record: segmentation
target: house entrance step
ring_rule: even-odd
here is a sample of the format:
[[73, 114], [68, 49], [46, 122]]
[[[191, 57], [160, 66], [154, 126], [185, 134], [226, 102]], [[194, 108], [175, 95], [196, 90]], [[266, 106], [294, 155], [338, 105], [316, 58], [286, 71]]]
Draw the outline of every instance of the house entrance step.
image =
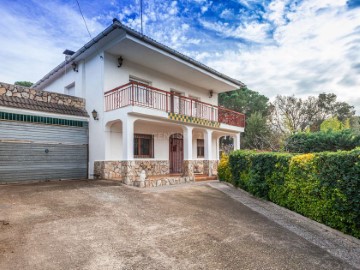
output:
[[203, 174], [199, 174], [195, 175], [195, 181], [197, 182], [201, 181], [216, 180], [218, 179], [217, 176], [210, 176]]

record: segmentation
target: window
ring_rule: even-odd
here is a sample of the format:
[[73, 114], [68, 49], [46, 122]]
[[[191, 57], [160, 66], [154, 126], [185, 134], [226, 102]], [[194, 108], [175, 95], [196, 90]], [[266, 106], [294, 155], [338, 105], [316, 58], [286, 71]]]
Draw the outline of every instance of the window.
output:
[[65, 87], [65, 93], [66, 95], [75, 96], [75, 82], [72, 83]]
[[204, 158], [204, 140], [202, 139], [197, 139], [197, 157], [200, 158]]
[[151, 84], [151, 82], [132, 76], [130, 76], [129, 79], [130, 82], [135, 83], [134, 94], [134, 102], [136, 102], [140, 104], [152, 104], [153, 102], [153, 94], [151, 90], [148, 86], [152, 85]]
[[200, 101], [200, 98], [198, 97], [193, 96], [189, 95], [189, 99], [190, 97], [194, 102], [192, 104], [192, 110], [193, 116], [197, 117], [201, 117], [201, 104], [198, 102], [196, 101]]
[[137, 158], [153, 158], [154, 156], [154, 142], [153, 135], [139, 134], [134, 134], [134, 157]]
[[185, 94], [178, 91], [171, 89], [170, 88], [171, 98], [171, 112], [179, 114], [185, 114], [185, 102], [183, 98], [181, 97]]

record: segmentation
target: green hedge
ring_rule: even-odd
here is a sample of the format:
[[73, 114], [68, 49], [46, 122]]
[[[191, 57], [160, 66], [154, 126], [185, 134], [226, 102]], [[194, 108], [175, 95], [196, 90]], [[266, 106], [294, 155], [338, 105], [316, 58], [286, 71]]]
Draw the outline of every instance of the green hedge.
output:
[[360, 146], [360, 136], [353, 133], [350, 129], [339, 131], [324, 131], [309, 133], [297, 133], [288, 137], [285, 142], [284, 147], [286, 151], [293, 153], [305, 153], [316, 152], [331, 151], [346, 150], [348, 151]]
[[[360, 238], [360, 149], [347, 152], [345, 151], [297, 155], [285, 153], [258, 153], [251, 151], [235, 151], [229, 156], [228, 161], [222, 159], [222, 165], [219, 169], [219, 180], [225, 180], [259, 197], [267, 199], [277, 204], [297, 212], [312, 219], [354, 236]], [[226, 174], [222, 172], [231, 169]]]

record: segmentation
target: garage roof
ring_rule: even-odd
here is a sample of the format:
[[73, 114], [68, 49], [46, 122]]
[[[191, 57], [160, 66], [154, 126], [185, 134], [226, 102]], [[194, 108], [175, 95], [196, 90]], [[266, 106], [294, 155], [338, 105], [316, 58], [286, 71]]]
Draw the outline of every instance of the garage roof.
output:
[[53, 103], [50, 103], [28, 99], [4, 95], [0, 95], [0, 106], [16, 108], [29, 110], [46, 112], [53, 113], [78, 116], [89, 117], [85, 109], [71, 106]]

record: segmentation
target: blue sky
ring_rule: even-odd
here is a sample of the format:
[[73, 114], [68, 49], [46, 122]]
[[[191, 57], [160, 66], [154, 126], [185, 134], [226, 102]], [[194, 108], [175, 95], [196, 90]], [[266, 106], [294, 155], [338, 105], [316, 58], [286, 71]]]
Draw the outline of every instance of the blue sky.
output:
[[[144, 0], [144, 34], [149, 36], [218, 70], [242, 81], [251, 88], [272, 98], [278, 94], [287, 95], [295, 94], [299, 96], [316, 95], [322, 92], [335, 92], [340, 99], [355, 105], [360, 115], [360, 0], [230, 0], [226, 1], [194, 0], [171, 1], [151, 0]], [[66, 48], [76, 50], [89, 40], [89, 36], [84, 25], [75, 0], [70, 1], [12, 0], [0, 0], [1, 7], [0, 12], [0, 81], [11, 83], [17, 80], [27, 80], [35, 82], [64, 59], [62, 53]], [[108, 0], [110, 1], [79, 0], [92, 36], [97, 34], [110, 24], [114, 17], [136, 30], [140, 30], [140, 0], [122, 1]]]

